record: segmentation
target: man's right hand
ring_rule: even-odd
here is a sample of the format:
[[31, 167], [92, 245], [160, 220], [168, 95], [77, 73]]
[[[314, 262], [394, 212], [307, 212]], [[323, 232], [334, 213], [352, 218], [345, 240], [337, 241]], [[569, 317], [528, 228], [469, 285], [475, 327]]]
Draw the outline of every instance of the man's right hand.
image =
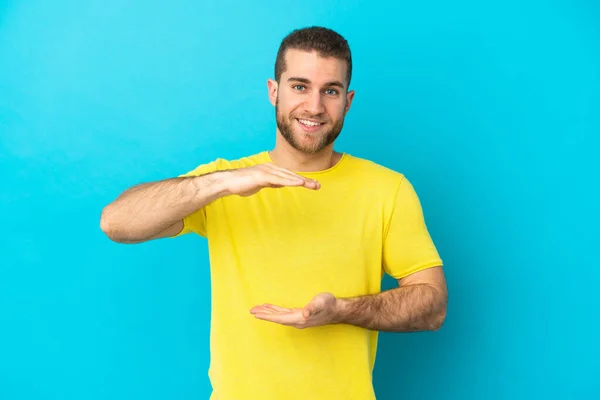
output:
[[227, 176], [225, 180], [225, 184], [228, 193], [246, 197], [254, 194], [264, 188], [279, 188], [289, 186], [301, 186], [313, 190], [319, 190], [320, 184], [318, 181], [304, 177], [288, 170], [280, 167], [272, 163], [266, 163], [249, 167], [227, 171]]

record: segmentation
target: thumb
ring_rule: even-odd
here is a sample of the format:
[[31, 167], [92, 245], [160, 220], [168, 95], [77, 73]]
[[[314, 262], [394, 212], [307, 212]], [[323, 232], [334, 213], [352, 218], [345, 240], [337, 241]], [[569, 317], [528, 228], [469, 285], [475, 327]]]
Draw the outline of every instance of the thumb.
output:
[[314, 305], [312, 304], [308, 304], [310, 305], [305, 306], [302, 311], [302, 314], [304, 318], [308, 318], [315, 314], [316, 310]]

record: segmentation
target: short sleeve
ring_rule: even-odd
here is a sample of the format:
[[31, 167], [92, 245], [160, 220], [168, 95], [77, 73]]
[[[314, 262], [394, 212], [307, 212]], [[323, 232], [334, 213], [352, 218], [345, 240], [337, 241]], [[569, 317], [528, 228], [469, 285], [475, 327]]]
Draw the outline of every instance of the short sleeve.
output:
[[399, 279], [426, 268], [442, 265], [442, 261], [428, 231], [419, 199], [412, 185], [407, 178], [403, 177], [397, 191], [393, 209], [389, 218], [383, 245], [383, 267], [385, 272], [394, 278]]
[[[184, 227], [175, 237], [190, 233], [195, 233], [206, 238], [207, 234], [206, 226], [207, 222], [206, 207], [204, 207], [183, 218]], [[178, 176], [179, 178], [187, 177], [200, 176], [214, 172], [218, 170], [217, 160], [209, 163], [198, 166], [193, 170]]]

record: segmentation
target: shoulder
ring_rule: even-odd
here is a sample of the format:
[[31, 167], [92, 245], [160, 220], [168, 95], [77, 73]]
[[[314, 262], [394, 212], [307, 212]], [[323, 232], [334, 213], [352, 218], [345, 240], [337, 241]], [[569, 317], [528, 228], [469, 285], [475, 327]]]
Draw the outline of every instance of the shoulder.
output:
[[229, 160], [229, 159], [218, 158], [215, 162], [216, 162], [218, 170], [224, 170], [244, 168], [268, 162], [268, 158], [265, 154], [265, 152], [261, 152], [255, 154], [249, 155], [241, 158]]
[[348, 154], [346, 154], [346, 160], [349, 171], [357, 177], [387, 186], [398, 186], [402, 181], [406, 179], [405, 175], [401, 172], [371, 160], [364, 158]]
[[200, 164], [181, 176], [197, 176], [218, 171], [222, 171], [243, 168], [267, 162], [264, 152], [262, 152], [235, 159], [217, 158], [208, 162]]

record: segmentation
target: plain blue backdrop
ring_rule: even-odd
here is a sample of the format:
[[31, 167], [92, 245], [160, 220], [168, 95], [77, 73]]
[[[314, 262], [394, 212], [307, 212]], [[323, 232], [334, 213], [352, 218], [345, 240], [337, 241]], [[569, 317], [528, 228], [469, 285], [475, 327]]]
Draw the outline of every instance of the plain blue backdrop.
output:
[[[206, 399], [211, 391], [207, 376], [210, 290], [206, 241], [194, 236], [135, 245], [119, 245], [108, 240], [99, 229], [100, 209], [132, 184], [175, 176], [217, 157], [234, 158], [272, 148], [275, 134], [274, 109], [268, 102], [266, 86], [281, 39], [293, 29], [315, 24], [335, 28], [349, 40], [355, 60], [352, 87], [357, 94], [336, 149], [373, 160], [407, 175], [421, 198], [430, 231], [445, 262], [450, 295], [447, 322], [438, 333], [382, 334], [374, 377], [378, 399], [591, 399], [600, 396], [598, 327], [599, 233], [598, 205], [600, 110], [600, 7], [597, 1], [363, 1], [168, 1], [87, 0], [21, 1], [0, 2], [0, 400]], [[386, 277], [383, 288], [394, 286]]]

